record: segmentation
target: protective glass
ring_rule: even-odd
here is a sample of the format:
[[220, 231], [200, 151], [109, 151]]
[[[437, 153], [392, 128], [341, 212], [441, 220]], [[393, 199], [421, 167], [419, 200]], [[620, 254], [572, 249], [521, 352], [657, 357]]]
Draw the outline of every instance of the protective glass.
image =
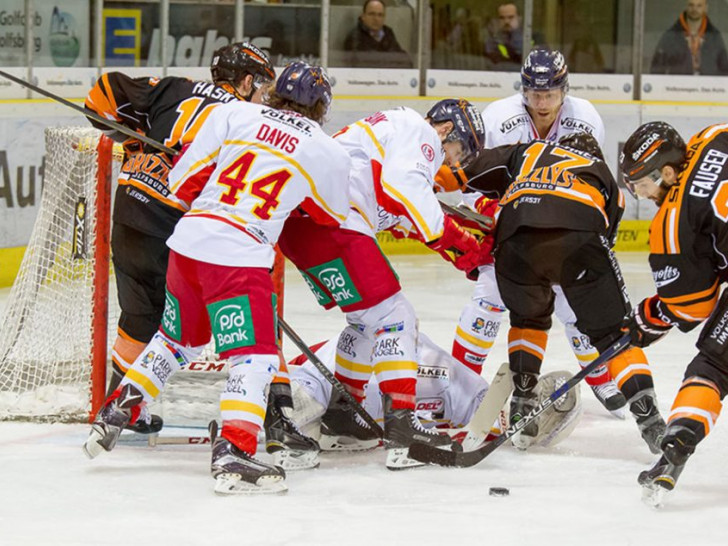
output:
[[565, 95], [563, 88], [557, 88], [553, 89], [544, 90], [530, 89], [524, 89], [523, 93], [527, 106], [536, 110], [542, 110], [546, 109], [551, 110], [555, 109], [561, 106]]
[[662, 178], [659, 170], [654, 170], [648, 174], [637, 179], [631, 180], [624, 176], [624, 182], [625, 186], [632, 196], [637, 199], [642, 199], [637, 192], [637, 188], [643, 184], [650, 182], [659, 187], [662, 183]]

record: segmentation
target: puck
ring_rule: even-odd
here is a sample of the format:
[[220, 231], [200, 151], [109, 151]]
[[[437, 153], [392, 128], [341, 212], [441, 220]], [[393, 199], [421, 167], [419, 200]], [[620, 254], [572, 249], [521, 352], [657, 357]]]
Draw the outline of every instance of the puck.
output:
[[500, 487], [492, 487], [488, 489], [491, 496], [503, 497], [508, 496], [510, 492], [508, 488]]

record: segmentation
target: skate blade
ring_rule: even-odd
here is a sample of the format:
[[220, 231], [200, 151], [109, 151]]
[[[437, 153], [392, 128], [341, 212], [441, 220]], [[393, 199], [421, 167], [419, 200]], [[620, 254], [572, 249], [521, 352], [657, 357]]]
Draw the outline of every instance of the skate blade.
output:
[[344, 436], [334, 436], [322, 434], [319, 440], [321, 451], [331, 451], [335, 452], [342, 451], [352, 452], [373, 450], [378, 447], [381, 443], [380, 439], [364, 440], [360, 440], [352, 437]]
[[228, 495], [253, 495], [276, 494], [282, 494], [287, 493], [288, 489], [282, 476], [264, 476], [258, 479], [256, 485], [242, 480], [239, 474], [231, 473], [224, 473], [217, 476], [214, 491], [217, 495], [225, 496]]
[[106, 450], [100, 443], [104, 436], [103, 429], [97, 425], [93, 425], [90, 435], [82, 447], [83, 452], [89, 459], [93, 459]]
[[409, 448], [394, 448], [386, 450], [387, 455], [385, 465], [390, 470], [396, 471], [425, 466], [425, 463], [424, 463], [408, 457]]
[[318, 468], [320, 464], [319, 456], [317, 451], [306, 451], [286, 449], [282, 449], [273, 453], [274, 465], [279, 466], [286, 471], [295, 471]]
[[621, 406], [623, 407], [612, 410], [609, 410], [612, 416], [621, 420], [626, 420], [628, 409], [627, 411], [627, 406]]
[[668, 491], [663, 487], [655, 483], [642, 485], [642, 502], [654, 509], [658, 509], [664, 506], [664, 497]]

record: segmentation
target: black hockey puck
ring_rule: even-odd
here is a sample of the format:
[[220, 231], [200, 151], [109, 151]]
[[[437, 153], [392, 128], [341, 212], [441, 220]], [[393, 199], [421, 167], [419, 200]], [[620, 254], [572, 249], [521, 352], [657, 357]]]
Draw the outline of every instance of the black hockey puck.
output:
[[491, 496], [503, 497], [508, 496], [510, 492], [508, 488], [500, 487], [492, 487], [488, 489]]

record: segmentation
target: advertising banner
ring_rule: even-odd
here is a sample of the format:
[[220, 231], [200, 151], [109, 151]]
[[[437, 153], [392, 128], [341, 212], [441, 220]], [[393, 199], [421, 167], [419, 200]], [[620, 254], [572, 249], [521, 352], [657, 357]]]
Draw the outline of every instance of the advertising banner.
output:
[[431, 69], [427, 71], [426, 92], [428, 96], [447, 97], [453, 96], [466, 97], [501, 98], [511, 95], [520, 88], [520, 74], [515, 72], [465, 71]]
[[381, 69], [359, 68], [355, 69], [339, 68], [329, 68], [328, 73], [331, 79], [334, 95], [401, 96], [417, 96], [419, 92], [419, 74], [417, 69]]
[[654, 75], [644, 74], [642, 78], [642, 101], [683, 101], [713, 103], [718, 102], [723, 104], [728, 103], [728, 78], [724, 77], [685, 75]]
[[[90, 0], [65, 0], [61, 2], [33, 2], [34, 9], [31, 16], [33, 25], [33, 62], [35, 66], [64, 67], [76, 67], [89, 66], [90, 22]], [[0, 66], [27, 66], [25, 51], [25, 0], [3, 0], [0, 10]]]

